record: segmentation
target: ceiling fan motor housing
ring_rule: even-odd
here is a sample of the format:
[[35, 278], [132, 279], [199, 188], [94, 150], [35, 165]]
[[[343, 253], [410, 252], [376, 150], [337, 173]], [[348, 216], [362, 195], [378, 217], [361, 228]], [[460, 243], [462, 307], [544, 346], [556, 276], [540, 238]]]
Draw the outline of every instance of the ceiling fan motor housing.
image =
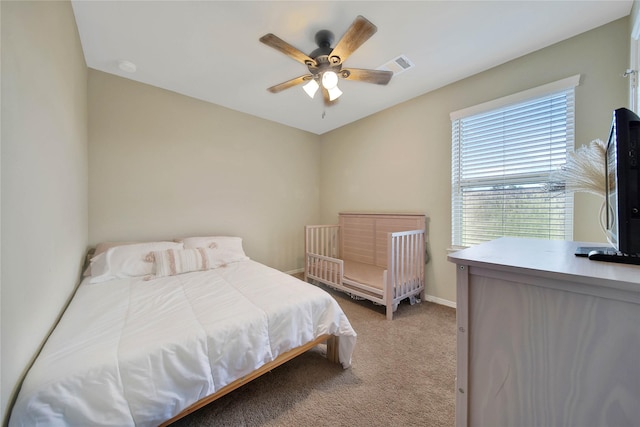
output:
[[315, 60], [315, 64], [307, 61], [307, 65], [310, 73], [317, 79], [323, 73], [327, 71], [334, 71], [337, 75], [342, 75], [341, 71], [342, 65], [339, 57], [335, 56], [330, 56], [333, 50], [331, 46], [336, 38], [330, 30], [319, 30], [315, 36], [315, 42], [319, 47], [310, 53], [309, 57]]
[[320, 55], [315, 58], [315, 64], [308, 64], [308, 68], [310, 73], [314, 75], [316, 78], [323, 73], [327, 71], [333, 71], [337, 74], [341, 74], [342, 63], [332, 64], [331, 63], [328, 55]]

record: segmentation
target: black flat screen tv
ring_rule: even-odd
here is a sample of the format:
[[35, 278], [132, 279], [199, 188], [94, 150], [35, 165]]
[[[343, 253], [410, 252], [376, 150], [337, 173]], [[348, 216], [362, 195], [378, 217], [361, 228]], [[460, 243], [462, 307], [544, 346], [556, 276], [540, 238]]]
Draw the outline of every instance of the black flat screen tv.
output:
[[610, 243], [616, 250], [626, 254], [640, 254], [640, 175], [638, 167], [638, 153], [640, 149], [640, 118], [633, 112], [625, 108], [614, 110], [612, 123], [605, 156], [605, 193], [605, 210], [606, 214], [605, 225], [607, 237]]

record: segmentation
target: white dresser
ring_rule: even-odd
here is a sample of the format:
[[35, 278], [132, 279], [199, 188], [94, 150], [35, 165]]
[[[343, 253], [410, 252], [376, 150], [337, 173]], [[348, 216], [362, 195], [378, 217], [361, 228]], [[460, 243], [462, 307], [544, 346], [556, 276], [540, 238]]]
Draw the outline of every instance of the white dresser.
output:
[[573, 255], [577, 246], [603, 246], [599, 244], [514, 238], [503, 238], [451, 254], [448, 258], [457, 267], [457, 359], [456, 426], [524, 427], [529, 426], [640, 426], [640, 266], [594, 261]]

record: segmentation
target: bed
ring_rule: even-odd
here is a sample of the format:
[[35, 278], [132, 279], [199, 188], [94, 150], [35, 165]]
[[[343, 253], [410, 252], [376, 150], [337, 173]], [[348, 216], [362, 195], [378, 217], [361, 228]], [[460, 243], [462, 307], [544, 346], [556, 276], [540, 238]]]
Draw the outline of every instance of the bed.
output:
[[400, 213], [370, 213], [344, 212], [339, 214], [339, 225], [309, 225], [305, 227], [305, 281], [315, 281], [346, 293], [355, 298], [366, 299], [385, 306], [387, 319], [392, 320], [400, 302], [408, 298], [412, 304], [424, 298], [425, 284], [424, 268], [425, 264], [425, 232], [426, 216], [422, 214]]
[[83, 279], [65, 312], [25, 377], [10, 418], [10, 426], [61, 425], [155, 426], [170, 423], [208, 403], [318, 344], [327, 342], [327, 356], [348, 369], [357, 336], [337, 302], [321, 289], [247, 258], [242, 250], [241, 239], [233, 237], [184, 238], [179, 242], [158, 242], [118, 245], [96, 254], [91, 265], [91, 274]]

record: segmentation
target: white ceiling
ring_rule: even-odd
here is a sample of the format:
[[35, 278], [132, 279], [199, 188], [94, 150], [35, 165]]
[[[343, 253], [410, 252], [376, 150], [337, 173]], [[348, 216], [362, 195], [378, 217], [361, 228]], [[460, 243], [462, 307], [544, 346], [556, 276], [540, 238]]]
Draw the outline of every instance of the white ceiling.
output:
[[[169, 90], [317, 134], [321, 134], [448, 84], [625, 16], [631, 12], [632, 0], [615, 1], [245, 1], [107, 1], [71, 0], [87, 65], [92, 68]], [[358, 15], [362, 15], [378, 26], [378, 31], [345, 61], [346, 67], [375, 69], [403, 53], [414, 63], [415, 67], [394, 77], [387, 86], [341, 80], [339, 85], [344, 93], [336, 105], [325, 108], [320, 95], [311, 100], [298, 85], [275, 95], [266, 91], [268, 87], [307, 73], [306, 67], [258, 41], [263, 34], [273, 33], [307, 54], [316, 48], [314, 36], [318, 30], [327, 29], [335, 33], [336, 43]], [[129, 60], [137, 66], [136, 73], [126, 73], [118, 68], [118, 60]]]

